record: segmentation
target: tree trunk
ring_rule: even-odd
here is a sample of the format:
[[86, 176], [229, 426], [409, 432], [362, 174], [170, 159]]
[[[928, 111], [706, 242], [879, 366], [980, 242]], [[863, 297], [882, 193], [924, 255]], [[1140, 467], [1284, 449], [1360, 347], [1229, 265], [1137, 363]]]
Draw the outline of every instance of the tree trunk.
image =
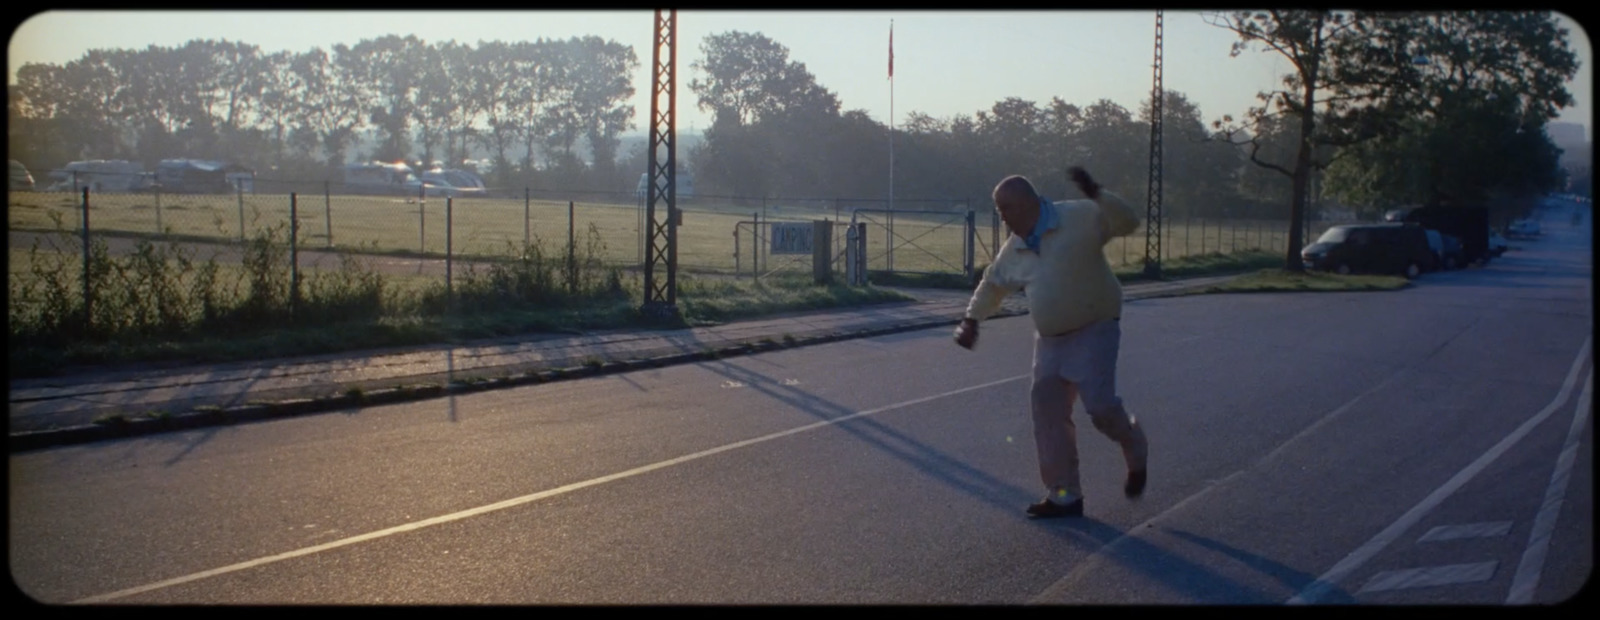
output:
[[1309, 186], [1313, 143], [1312, 138], [1315, 128], [1315, 92], [1321, 55], [1323, 51], [1322, 28], [1324, 14], [1319, 14], [1312, 30], [1313, 40], [1309, 63], [1306, 71], [1303, 90], [1303, 105], [1300, 121], [1300, 142], [1296, 157], [1292, 180], [1292, 192], [1290, 224], [1285, 260], [1285, 269], [1290, 272], [1299, 273], [1305, 271], [1301, 253], [1303, 247], [1306, 204]]

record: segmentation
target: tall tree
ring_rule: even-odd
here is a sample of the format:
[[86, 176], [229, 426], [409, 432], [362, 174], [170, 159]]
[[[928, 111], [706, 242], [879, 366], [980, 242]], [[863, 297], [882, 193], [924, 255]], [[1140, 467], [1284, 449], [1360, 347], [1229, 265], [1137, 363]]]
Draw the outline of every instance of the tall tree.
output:
[[295, 81], [294, 90], [303, 96], [299, 125], [303, 141], [314, 140], [321, 148], [326, 162], [331, 168], [345, 164], [347, 155], [356, 138], [355, 131], [363, 125], [363, 113], [368, 107], [360, 89], [352, 53], [344, 44], [336, 44], [331, 55], [318, 47], [296, 57], [290, 69]]
[[516, 94], [526, 92], [527, 88], [523, 84], [531, 81], [531, 76], [524, 65], [517, 58], [512, 47], [503, 41], [482, 42], [471, 52], [473, 77], [472, 82], [472, 96], [484, 113], [487, 131], [479, 135], [480, 141], [492, 154], [495, 168], [504, 171], [508, 162], [507, 152], [525, 129], [516, 111]]
[[[1253, 150], [1251, 161], [1292, 178], [1291, 225], [1285, 268], [1300, 270], [1301, 235], [1308, 189], [1314, 173], [1357, 149], [1342, 149], [1326, 159], [1317, 156], [1318, 146], [1346, 147], [1403, 130], [1407, 118], [1438, 113], [1466, 97], [1481, 97], [1492, 91], [1521, 100], [1527, 113], [1550, 115], [1571, 101], [1561, 86], [1576, 68], [1575, 59], [1566, 48], [1565, 36], [1549, 13], [1485, 12], [1403, 13], [1358, 11], [1351, 13], [1304, 10], [1237, 12], [1210, 16], [1211, 23], [1240, 35], [1232, 50], [1235, 55], [1256, 45], [1285, 57], [1293, 67], [1280, 89], [1257, 94], [1263, 105], [1247, 111], [1246, 124], [1258, 124], [1272, 114], [1288, 115], [1298, 123], [1298, 141], [1292, 163], [1265, 161]], [[1216, 125], [1230, 124], [1225, 133], [1232, 136], [1242, 129], [1226, 117]]]
[[[1400, 83], [1410, 87], [1395, 89], [1389, 104], [1407, 113], [1434, 121], [1411, 126], [1426, 133], [1472, 116], [1491, 126], [1501, 127], [1509, 142], [1519, 132], [1535, 142], [1545, 124], [1574, 102], [1565, 85], [1576, 73], [1579, 61], [1569, 46], [1568, 33], [1550, 12], [1537, 11], [1458, 11], [1391, 14], [1382, 19], [1357, 21], [1359, 34], [1354, 52], [1364, 63], [1347, 63], [1349, 82]], [[1445, 183], [1449, 168], [1441, 159], [1462, 152], [1458, 148], [1444, 148], [1437, 140], [1449, 141], [1449, 135], [1436, 135], [1433, 141], [1441, 148], [1421, 153], [1427, 181], [1424, 202], [1435, 202], [1450, 191]], [[1409, 62], [1385, 62], [1390, 56], [1401, 56]], [[1535, 152], [1544, 149], [1540, 145], [1526, 144]]]
[[[1380, 80], [1340, 78], [1355, 71], [1346, 65], [1355, 61], [1357, 22], [1371, 17], [1317, 10], [1275, 10], [1213, 14], [1207, 20], [1240, 36], [1230, 51], [1234, 57], [1258, 45], [1264, 51], [1278, 54], [1290, 63], [1292, 70], [1282, 78], [1283, 88], [1257, 93], [1261, 106], [1251, 108], [1246, 115], [1246, 127], [1231, 125], [1231, 114], [1216, 123], [1228, 140], [1250, 128], [1250, 162], [1291, 178], [1290, 225], [1285, 257], [1285, 269], [1296, 272], [1304, 270], [1300, 252], [1304, 244], [1303, 234], [1308, 194], [1314, 168], [1324, 168], [1329, 162], [1314, 161], [1314, 151], [1319, 144], [1344, 146], [1376, 134], [1374, 112], [1383, 110], [1365, 105], [1386, 93], [1390, 84]], [[1261, 158], [1259, 128], [1275, 115], [1290, 115], [1297, 124], [1297, 143], [1290, 161], [1272, 161]], [[1372, 62], [1398, 62], [1393, 54], [1373, 57]], [[1319, 125], [1319, 108], [1330, 122]]]
[[577, 53], [571, 102], [573, 114], [590, 148], [594, 176], [601, 186], [611, 186], [618, 182], [617, 161], [618, 135], [633, 127], [634, 107], [626, 102], [634, 95], [633, 74], [639, 64], [632, 47], [592, 36], [587, 36], [569, 43]]
[[707, 36], [700, 47], [704, 57], [691, 63], [691, 68], [703, 74], [689, 82], [690, 91], [697, 95], [700, 109], [714, 113], [716, 120], [725, 118], [738, 124], [751, 124], [768, 115], [789, 109], [812, 109], [838, 114], [839, 104], [836, 96], [816, 83], [814, 76], [800, 63], [790, 61], [788, 48], [759, 33], [731, 31]]
[[753, 196], [782, 192], [814, 193], [820, 188], [804, 179], [817, 177], [818, 159], [826, 156], [819, 149], [829, 132], [828, 127], [839, 119], [839, 102], [837, 96], [819, 84], [803, 63], [789, 61], [787, 48], [761, 34], [734, 31], [707, 36], [700, 47], [705, 56], [690, 65], [703, 75], [690, 81], [690, 88], [698, 97], [700, 108], [714, 113], [713, 125], [706, 133], [706, 145], [694, 158], [702, 185], [723, 188]]
[[420, 156], [426, 166], [433, 163], [440, 157], [440, 151], [435, 149], [444, 142], [446, 120], [451, 113], [457, 86], [451, 79], [444, 61], [446, 54], [455, 54], [458, 43], [447, 41], [418, 49], [419, 64], [414, 104], [411, 110], [412, 119], [416, 126], [416, 142], [421, 148]]
[[416, 104], [418, 86], [421, 80], [424, 42], [415, 36], [388, 35], [375, 39], [364, 39], [350, 49], [350, 78], [354, 80], [365, 105], [364, 122], [377, 130], [378, 143], [373, 158], [384, 161], [409, 161], [411, 146], [409, 127]]
[[292, 52], [283, 51], [259, 57], [260, 72], [257, 77], [260, 88], [260, 95], [258, 111], [261, 126], [270, 137], [272, 147], [271, 166], [280, 167], [285, 164], [285, 149], [289, 130], [293, 127], [302, 96], [294, 91], [296, 82], [291, 75], [291, 68], [295, 56]]

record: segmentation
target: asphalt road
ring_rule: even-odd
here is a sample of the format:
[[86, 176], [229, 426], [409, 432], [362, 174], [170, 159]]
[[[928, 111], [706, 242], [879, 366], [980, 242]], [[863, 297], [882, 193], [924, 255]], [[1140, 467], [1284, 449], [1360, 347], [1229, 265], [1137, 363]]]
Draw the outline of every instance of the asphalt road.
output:
[[1030, 324], [1026, 316], [987, 323], [976, 351], [959, 350], [941, 329], [577, 381], [11, 455], [10, 567], [21, 592], [46, 603], [195, 604], [907, 603], [922, 604], [1244, 603], [1486, 604], [1559, 602], [1577, 593], [1592, 572], [1591, 227], [1568, 228], [1565, 216], [1546, 220], [1545, 235], [1481, 269], [1431, 274], [1399, 292], [1196, 296], [1135, 301], [1125, 307], [1119, 384], [1130, 409], [1146, 423], [1152, 447], [1150, 488], [1139, 501], [1123, 499], [1117, 450], [1077, 413], [1088, 509], [1084, 519], [1030, 521], [1021, 510], [1040, 496], [1027, 411]]

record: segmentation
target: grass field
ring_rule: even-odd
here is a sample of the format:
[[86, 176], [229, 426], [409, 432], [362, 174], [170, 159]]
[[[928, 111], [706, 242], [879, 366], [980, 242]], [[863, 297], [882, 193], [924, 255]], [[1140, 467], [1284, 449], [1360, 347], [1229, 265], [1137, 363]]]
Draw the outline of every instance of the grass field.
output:
[[1385, 275], [1342, 275], [1320, 272], [1293, 273], [1279, 268], [1263, 269], [1219, 285], [1210, 287], [1204, 292], [1213, 293], [1349, 291], [1379, 291], [1396, 290], [1410, 285], [1404, 277]]
[[[640, 205], [575, 201], [570, 222], [567, 202], [544, 200], [463, 199], [454, 201], [447, 221], [445, 200], [373, 196], [327, 196], [321, 194], [296, 197], [301, 247], [330, 247], [377, 252], [443, 255], [447, 249], [456, 256], [506, 256], [527, 239], [565, 248], [570, 228], [580, 245], [592, 227], [602, 245], [594, 250], [610, 265], [639, 265], [643, 257]], [[91, 195], [90, 230], [156, 234], [234, 241], [275, 225], [287, 226], [290, 219], [289, 195], [106, 194]], [[777, 273], [810, 271], [810, 257], [772, 253], [769, 229], [764, 227], [758, 241], [752, 221], [757, 212], [767, 221], [849, 220], [851, 213], [828, 208], [773, 205], [751, 209], [685, 201], [682, 225], [677, 229], [679, 266], [685, 271], [715, 273]], [[960, 273], [965, 260], [965, 212], [955, 208], [947, 214], [896, 214], [892, 236], [883, 212], [863, 212], [858, 221], [866, 223], [868, 270], [901, 272]], [[1284, 223], [1253, 220], [1170, 220], [1164, 224], [1161, 247], [1164, 261], [1190, 256], [1253, 250], [1281, 251], [1287, 244]], [[58, 226], [75, 231], [81, 226], [80, 196], [67, 193], [20, 192], [11, 194], [7, 220], [11, 229], [52, 230]], [[1108, 244], [1105, 255], [1114, 266], [1141, 265], [1147, 240], [1142, 230]], [[998, 235], [989, 209], [977, 209], [974, 260], [979, 269], [993, 256]], [[842, 258], [846, 226], [836, 224], [832, 249]], [[1312, 239], [1331, 223], [1313, 223]]]
[[82, 254], [52, 249], [46, 245], [10, 248], [8, 281], [9, 367], [12, 376], [41, 376], [71, 365], [170, 360], [209, 362], [321, 353], [530, 333], [646, 326], [671, 327], [703, 325], [770, 313], [908, 300], [900, 293], [872, 287], [818, 286], [805, 277], [781, 274], [762, 281], [682, 274], [678, 288], [679, 320], [664, 322], [640, 314], [644, 286], [640, 275], [604, 266], [590, 254], [580, 254], [569, 271], [564, 260], [539, 259], [537, 254], [488, 265], [463, 266], [448, 289], [441, 277], [379, 273], [362, 254], [341, 254], [338, 267], [302, 271], [299, 289], [291, 288], [285, 242], [257, 234], [241, 254], [230, 261], [198, 256], [194, 244], [141, 242], [131, 250], [112, 255], [101, 237], [92, 244], [89, 267], [93, 304], [85, 304]]

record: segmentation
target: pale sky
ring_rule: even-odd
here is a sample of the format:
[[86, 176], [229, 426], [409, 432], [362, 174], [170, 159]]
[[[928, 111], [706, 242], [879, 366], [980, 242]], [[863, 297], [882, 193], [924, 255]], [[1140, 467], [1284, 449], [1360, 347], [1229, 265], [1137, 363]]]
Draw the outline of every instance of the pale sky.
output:
[[[1154, 11], [847, 11], [678, 11], [677, 119], [680, 130], [705, 129], [710, 122], [688, 87], [704, 36], [733, 30], [759, 32], [789, 48], [791, 60], [804, 63], [820, 84], [838, 95], [844, 109], [863, 109], [882, 123], [890, 119], [891, 85], [887, 75], [890, 22], [894, 30], [893, 117], [899, 126], [913, 110], [943, 118], [985, 110], [1004, 97], [1017, 96], [1044, 106], [1054, 95], [1081, 107], [1105, 97], [1135, 111], [1152, 90]], [[265, 52], [300, 52], [389, 35], [414, 35], [429, 43], [450, 40], [476, 45], [479, 41], [511, 41], [593, 35], [632, 46], [640, 62], [634, 77], [635, 133], [648, 129], [653, 12], [637, 10], [595, 11], [48, 11], [19, 24], [8, 45], [8, 83], [14, 84], [17, 68], [28, 62], [66, 64], [92, 49], [176, 47], [194, 39], [223, 39], [257, 45]], [[1168, 11], [1164, 15], [1163, 87], [1183, 92], [1199, 105], [1207, 120], [1243, 113], [1259, 90], [1273, 86], [1288, 64], [1275, 54], [1255, 52], [1229, 58], [1233, 34], [1204, 22], [1197, 11]], [[1583, 124], [1592, 140], [1592, 50], [1589, 38], [1579, 23], [1560, 13], [1580, 62], [1579, 75], [1568, 85], [1577, 102], [1556, 120]]]

